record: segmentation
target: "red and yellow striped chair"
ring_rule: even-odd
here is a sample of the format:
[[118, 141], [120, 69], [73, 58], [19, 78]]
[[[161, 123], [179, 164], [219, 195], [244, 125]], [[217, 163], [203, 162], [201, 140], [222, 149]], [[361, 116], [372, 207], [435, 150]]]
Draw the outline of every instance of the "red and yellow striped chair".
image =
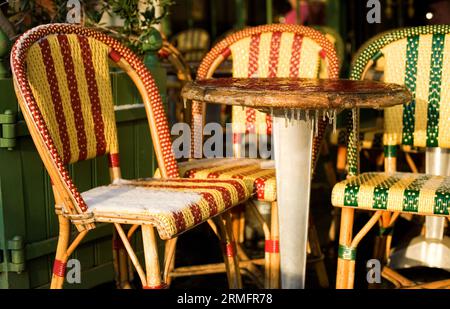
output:
[[[321, 66], [326, 66], [328, 78], [338, 78], [338, 61], [332, 44], [319, 31], [306, 27], [297, 25], [275, 24], [245, 29], [230, 35], [217, 44], [204, 58], [197, 73], [197, 79], [211, 78], [216, 70], [225, 59], [232, 55], [233, 69], [233, 77], [305, 77], [314, 78], [318, 77]], [[275, 169], [268, 164], [267, 160], [261, 159], [240, 158], [240, 148], [244, 134], [272, 135], [272, 120], [270, 115], [250, 108], [232, 107], [232, 117], [234, 158], [193, 160], [179, 165], [182, 176], [194, 178], [243, 179], [254, 193], [258, 200], [271, 203], [272, 207], [272, 220], [270, 232], [267, 225], [264, 229], [266, 238], [266, 286], [279, 287], [279, 266], [277, 204]], [[205, 114], [205, 108], [204, 103], [194, 101], [192, 105], [193, 119], [193, 151], [195, 159], [202, 156], [202, 131]], [[319, 134], [315, 139], [315, 144], [313, 155], [314, 163], [319, 150], [321, 141], [326, 125], [323, 121], [320, 126]], [[322, 278], [323, 285], [327, 285], [326, 273]]]
[[[358, 52], [351, 69], [351, 79], [357, 80], [363, 77], [378, 58], [384, 57], [386, 64], [384, 70], [384, 81], [405, 85], [413, 95], [413, 101], [402, 106], [396, 106], [385, 110], [384, 133], [383, 140], [385, 156], [385, 172], [359, 174], [359, 143], [357, 139], [359, 111], [355, 109], [354, 114], [356, 126], [351, 130], [348, 151], [349, 178], [335, 186], [332, 193], [332, 204], [337, 207], [342, 207], [341, 223], [338, 255], [337, 288], [353, 288], [356, 251], [359, 242], [376, 223], [380, 221], [381, 235], [389, 234], [395, 221], [399, 214], [406, 213], [424, 216], [438, 216], [449, 217], [450, 189], [450, 177], [413, 173], [396, 173], [396, 155], [398, 145], [406, 145], [414, 147], [441, 148], [450, 148], [450, 86], [450, 26], [444, 25], [400, 29], [381, 34], [373, 39]], [[363, 229], [353, 237], [353, 219], [355, 210], [369, 210], [375, 212]], [[411, 282], [398, 276], [397, 282]], [[391, 272], [385, 276], [395, 279]], [[449, 286], [450, 281], [446, 280], [442, 284]]]
[[[118, 272], [121, 264], [126, 266], [127, 260], [119, 258], [124, 246], [137, 271], [144, 288], [162, 288], [166, 286], [161, 275], [154, 227], [163, 240], [170, 239], [217, 215], [222, 215], [223, 219], [217, 219], [221, 235], [229, 252], [235, 251], [232, 240], [232, 234], [223, 223], [229, 219], [227, 209], [246, 200], [251, 195], [242, 180], [199, 180], [179, 178], [179, 170], [172, 151], [169, 130], [161, 99], [151, 74], [138, 57], [117, 41], [99, 32], [78, 26], [63, 24], [41, 25], [28, 31], [15, 42], [11, 55], [11, 64], [17, 96], [24, 117], [38, 151], [52, 181], [60, 229], [51, 287], [59, 289], [63, 286], [66, 262], [73, 251], [90, 230], [94, 229], [96, 221], [113, 223], [121, 241], [115, 241], [116, 272], [121, 276], [118, 281], [123, 282], [127, 280], [127, 270]], [[113, 63], [125, 71], [135, 83], [142, 97], [148, 117], [151, 135], [162, 179], [125, 180], [121, 178], [119, 151], [109, 71], [109, 63]], [[111, 185], [97, 187], [83, 193], [79, 192], [68, 172], [66, 165], [104, 155], [108, 156]], [[129, 242], [129, 237], [137, 227], [141, 227], [145, 254], [145, 272], [141, 266]], [[241, 283], [235, 255], [231, 254], [225, 258], [231, 287], [239, 287]], [[79, 232], [70, 245], [70, 223], [74, 224]], [[123, 225], [133, 225], [127, 236], [124, 230]]]

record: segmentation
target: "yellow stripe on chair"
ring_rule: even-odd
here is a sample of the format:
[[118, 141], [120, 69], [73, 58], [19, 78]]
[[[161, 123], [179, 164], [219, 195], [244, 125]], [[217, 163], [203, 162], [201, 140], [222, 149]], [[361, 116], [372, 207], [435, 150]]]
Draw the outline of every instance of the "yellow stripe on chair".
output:
[[[381, 50], [384, 55], [385, 62], [384, 81], [397, 84], [404, 85], [406, 65], [405, 57], [407, 41], [406, 39], [402, 39], [386, 46], [386, 47]], [[399, 145], [402, 141], [403, 119], [403, 105], [398, 105], [393, 107], [387, 108], [384, 111], [385, 133], [383, 137], [383, 142], [385, 146]]]
[[106, 142], [107, 152], [115, 153], [119, 152], [116, 133], [116, 124], [112, 94], [110, 77], [108, 59], [109, 48], [107, 46], [92, 38], [89, 38], [89, 45], [91, 46], [93, 63], [100, 102], [102, 110], [102, 115], [104, 126]]
[[250, 48], [251, 36], [246, 38], [242, 39], [233, 44], [229, 47], [231, 51], [233, 62], [232, 71], [233, 77], [248, 77], [248, 67], [249, 57], [250, 51], [249, 53]]
[[[258, 60], [258, 68], [257, 73], [255, 77], [267, 77], [269, 73], [269, 68], [270, 62], [269, 60], [271, 48], [271, 41], [273, 33], [271, 32], [267, 32], [269, 33], [262, 33], [260, 37], [259, 49]], [[233, 61], [235, 61], [235, 58], [233, 58]]]
[[419, 212], [426, 213], [433, 213], [434, 209], [434, 203], [430, 203], [426, 198], [427, 196], [434, 195], [436, 191], [443, 182], [444, 182], [445, 178], [443, 177], [433, 177], [426, 182], [423, 187], [420, 191], [419, 195], [419, 199], [418, 206]]
[[450, 35], [446, 35], [445, 37], [443, 57], [442, 74], [441, 101], [444, 104], [440, 104], [439, 109], [439, 118], [441, 119], [439, 122], [439, 133], [438, 137], [439, 147], [450, 148], [450, 128], [448, 124], [450, 119]]
[[47, 125], [47, 127], [57, 150], [62, 158], [63, 148], [62, 143], [58, 129], [58, 124], [56, 118], [54, 107], [52, 103], [52, 97], [49, 83], [45, 77], [46, 75], [46, 65], [44, 62], [40, 46], [34, 43], [28, 51], [27, 58], [27, 68], [30, 85], [34, 97], [42, 115]]
[[429, 97], [428, 99], [429, 92], [429, 88], [431, 61], [432, 35], [424, 35], [420, 37], [418, 52], [417, 71], [416, 94], [416, 99], [414, 133], [414, 146], [421, 147], [426, 147], [428, 109]]
[[321, 47], [314, 41], [308, 37], [304, 37], [303, 39], [301, 52], [300, 56], [300, 60], [299, 71], [298, 76], [304, 78], [314, 78], [318, 76], [319, 72], [320, 61], [319, 52], [321, 51]]
[[370, 179], [360, 186], [358, 196], [358, 207], [363, 209], [366, 208], [370, 209], [374, 199], [374, 192], [373, 188], [385, 181], [389, 178], [389, 175], [385, 174], [380, 174], [370, 178]]
[[289, 77], [290, 75], [290, 69], [292, 53], [292, 47], [293, 43], [294, 35], [293, 33], [282, 33], [280, 45], [278, 64], [277, 76], [280, 77]]

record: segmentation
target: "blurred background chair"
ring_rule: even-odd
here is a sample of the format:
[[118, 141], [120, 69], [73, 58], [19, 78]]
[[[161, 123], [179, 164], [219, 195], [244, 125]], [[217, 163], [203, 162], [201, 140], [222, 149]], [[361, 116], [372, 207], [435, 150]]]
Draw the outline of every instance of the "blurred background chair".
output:
[[[158, 90], [149, 72], [140, 59], [127, 48], [112, 38], [88, 28], [66, 24], [52, 24], [39, 26], [28, 31], [19, 38], [12, 49], [11, 64], [16, 91], [22, 112], [41, 158], [51, 178], [55, 197], [55, 211], [58, 216], [60, 228], [51, 288], [61, 288], [64, 282], [66, 263], [71, 254], [97, 222], [113, 223], [120, 238], [114, 241], [115, 270], [117, 274], [117, 282], [120, 287], [128, 287], [127, 259], [120, 253], [126, 250], [138, 274], [144, 288], [156, 289], [166, 287], [165, 280], [167, 273], [162, 276], [159, 259], [155, 228], [162, 240], [169, 240], [201, 223], [218, 215], [215, 219], [219, 234], [228, 253], [224, 255], [230, 287], [241, 287], [241, 281], [235, 251], [228, 208], [245, 201], [251, 195], [242, 180], [225, 181], [180, 179], [178, 167], [172, 150], [168, 125]], [[146, 109], [152, 138], [162, 179], [125, 180], [121, 178], [119, 151], [109, 71], [109, 60], [128, 73], [140, 92]], [[66, 165], [94, 158], [99, 156], [108, 156], [111, 185], [96, 187], [81, 193], [73, 182]], [[145, 271], [131, 246], [129, 236], [141, 226], [144, 251]], [[71, 223], [76, 227], [78, 233], [69, 246]], [[132, 225], [127, 235], [123, 225]], [[166, 256], [165, 265], [170, 265], [171, 261]]]
[[[450, 243], [448, 237], [444, 237], [444, 224], [449, 216], [450, 178], [448, 172], [448, 150], [450, 146], [449, 125], [449, 114], [450, 52], [449, 41], [450, 27], [446, 25], [434, 25], [390, 31], [382, 34], [373, 39], [358, 52], [352, 66], [351, 79], [362, 79], [377, 59], [384, 58], [384, 81], [404, 85], [409, 89], [413, 96], [413, 101], [403, 106], [396, 106], [385, 110], [384, 134], [383, 138], [385, 161], [385, 173], [364, 173], [358, 176], [359, 148], [358, 132], [359, 110], [354, 111], [354, 122], [356, 126], [350, 131], [348, 154], [349, 178], [334, 187], [332, 195], [332, 205], [342, 208], [337, 277], [337, 288], [353, 288], [356, 251], [357, 244], [378, 221], [380, 229], [375, 256], [384, 261], [388, 260], [396, 267], [410, 267], [420, 265], [449, 269]], [[408, 213], [426, 217], [425, 234], [412, 240], [406, 249], [391, 254], [390, 246], [393, 226], [400, 213]], [[396, 172], [398, 145], [426, 148], [426, 174]], [[450, 285], [450, 280], [446, 280], [424, 285], [417, 285], [389, 268], [385, 268], [382, 275], [399, 287], [446, 287]], [[354, 212], [359, 209], [376, 211], [368, 222], [354, 238], [352, 232]]]
[[210, 42], [210, 37], [207, 31], [203, 29], [197, 28], [192, 28], [174, 35], [171, 42], [181, 53], [186, 61], [191, 62], [199, 62], [204, 56], [207, 52], [209, 48]]

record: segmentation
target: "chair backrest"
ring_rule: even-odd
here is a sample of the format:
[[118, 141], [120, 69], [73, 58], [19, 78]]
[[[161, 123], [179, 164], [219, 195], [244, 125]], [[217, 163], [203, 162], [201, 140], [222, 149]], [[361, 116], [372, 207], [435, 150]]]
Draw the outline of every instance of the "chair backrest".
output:
[[200, 61], [207, 51], [210, 45], [210, 37], [207, 31], [203, 29], [197, 28], [193, 28], [181, 32], [177, 34], [173, 37], [172, 42], [183, 55], [186, 61]]
[[65, 210], [73, 214], [79, 214], [87, 211], [87, 206], [72, 181], [66, 168], [67, 164], [89, 159], [103, 155], [108, 155], [110, 168], [111, 180], [120, 179], [119, 151], [109, 73], [109, 62], [114, 63], [128, 73], [140, 92], [146, 109], [153, 142], [159, 166], [163, 177], [179, 177], [177, 165], [172, 151], [169, 130], [162, 103], [158, 90], [148, 70], [137, 56], [116, 40], [102, 33], [83, 27], [66, 24], [52, 24], [35, 27], [23, 34], [14, 44], [11, 54], [11, 64], [16, 92], [21, 109], [35, 144], [55, 187], [64, 203]]
[[437, 147], [450, 148], [450, 25], [432, 25], [411, 28], [399, 29], [383, 33], [370, 40], [359, 49], [352, 64], [351, 79], [363, 79], [366, 73], [372, 65], [382, 57], [384, 57], [384, 81], [404, 85], [409, 89], [413, 96], [413, 101], [406, 104], [385, 109], [384, 113], [385, 117], [384, 125], [385, 129], [383, 141], [387, 155], [394, 151], [397, 145], [408, 145], [418, 147]]
[[[322, 34], [317, 30], [305, 26], [282, 24], [274, 24], [248, 28], [232, 34], [215, 45], [202, 61], [197, 73], [197, 79], [203, 79], [210, 78], [221, 62], [232, 55], [233, 69], [233, 77], [294, 77], [315, 78], [319, 76], [321, 63], [327, 67], [327, 77], [332, 78], [337, 78], [339, 69], [338, 60], [332, 43]], [[232, 107], [233, 141], [239, 142], [239, 135], [247, 133], [266, 134], [271, 134], [272, 126], [271, 116], [251, 108]], [[201, 152], [202, 136], [201, 131], [205, 116], [205, 105], [199, 102], [194, 102], [192, 108], [193, 116], [193, 141], [194, 155]], [[324, 121], [320, 127], [322, 133], [326, 125]]]

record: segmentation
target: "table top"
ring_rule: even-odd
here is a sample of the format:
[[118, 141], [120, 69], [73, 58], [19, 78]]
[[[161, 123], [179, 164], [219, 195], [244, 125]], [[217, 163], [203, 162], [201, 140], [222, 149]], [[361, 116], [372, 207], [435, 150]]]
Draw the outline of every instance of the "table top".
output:
[[221, 104], [246, 106], [261, 109], [343, 109], [356, 107], [369, 108], [384, 108], [409, 102], [412, 98], [410, 93], [405, 87], [400, 85], [366, 80], [356, 81], [341, 79], [314, 79], [292, 78], [218, 78], [199, 81], [189, 82], [183, 87], [181, 95], [186, 99]]

